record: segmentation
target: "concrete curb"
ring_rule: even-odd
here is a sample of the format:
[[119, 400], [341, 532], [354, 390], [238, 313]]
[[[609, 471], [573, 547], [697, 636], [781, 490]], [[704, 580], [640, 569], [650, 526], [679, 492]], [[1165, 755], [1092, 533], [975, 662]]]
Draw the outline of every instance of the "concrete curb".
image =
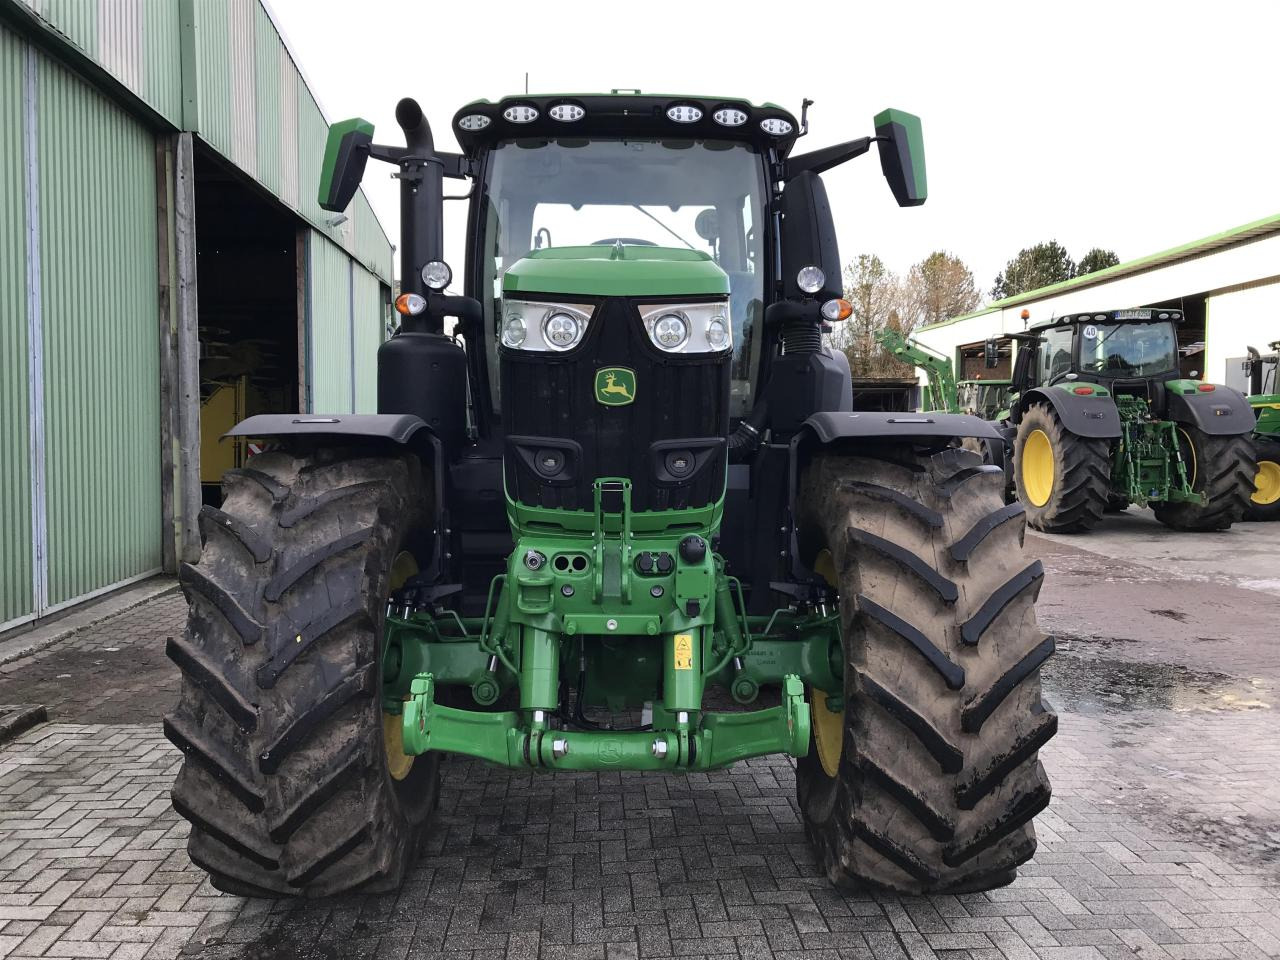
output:
[[43, 705], [27, 704], [0, 705], [0, 745], [8, 742], [27, 730], [48, 720], [46, 707]]
[[173, 593], [179, 589], [178, 581], [169, 577], [156, 577], [88, 602], [52, 622], [23, 631], [7, 639], [0, 640], [0, 666], [34, 654], [82, 631], [158, 597]]

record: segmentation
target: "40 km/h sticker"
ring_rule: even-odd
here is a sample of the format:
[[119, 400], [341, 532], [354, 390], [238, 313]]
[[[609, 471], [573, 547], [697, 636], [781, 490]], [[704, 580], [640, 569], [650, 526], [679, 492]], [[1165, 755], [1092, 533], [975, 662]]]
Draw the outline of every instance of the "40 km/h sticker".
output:
[[675, 670], [693, 670], [693, 657], [692, 634], [683, 633], [674, 636], [674, 648], [673, 665]]

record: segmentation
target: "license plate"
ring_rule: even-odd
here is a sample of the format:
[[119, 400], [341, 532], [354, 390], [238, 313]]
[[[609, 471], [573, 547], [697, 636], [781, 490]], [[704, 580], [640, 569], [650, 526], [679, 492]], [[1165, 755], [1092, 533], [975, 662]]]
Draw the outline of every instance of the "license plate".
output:
[[1113, 317], [1117, 320], [1150, 320], [1153, 312], [1149, 309], [1116, 310]]

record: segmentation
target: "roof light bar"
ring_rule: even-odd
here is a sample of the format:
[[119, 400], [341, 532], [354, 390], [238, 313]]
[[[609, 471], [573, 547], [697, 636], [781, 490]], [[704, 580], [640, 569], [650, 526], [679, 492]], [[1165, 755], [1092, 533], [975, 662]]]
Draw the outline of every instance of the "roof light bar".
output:
[[695, 123], [701, 120], [703, 116], [703, 110], [697, 106], [686, 104], [679, 104], [668, 107], [665, 115], [671, 120], [678, 123]]
[[537, 108], [531, 105], [522, 104], [518, 104], [507, 107], [503, 112], [504, 118], [510, 122], [520, 124], [529, 123], [535, 120], [539, 116], [539, 112]]
[[578, 104], [568, 103], [562, 103], [551, 107], [548, 112], [551, 118], [561, 122], [574, 122], [581, 119], [585, 116], [585, 109]]

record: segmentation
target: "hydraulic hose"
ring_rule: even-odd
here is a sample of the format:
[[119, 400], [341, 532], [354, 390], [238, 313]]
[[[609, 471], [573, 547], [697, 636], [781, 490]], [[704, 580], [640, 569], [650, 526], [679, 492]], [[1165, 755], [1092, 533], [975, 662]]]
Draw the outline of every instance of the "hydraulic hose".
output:
[[728, 455], [730, 463], [739, 463], [745, 461], [759, 448], [763, 438], [763, 432], [768, 419], [768, 407], [767, 400], [761, 399], [757, 403], [749, 416], [742, 419], [728, 439]]

